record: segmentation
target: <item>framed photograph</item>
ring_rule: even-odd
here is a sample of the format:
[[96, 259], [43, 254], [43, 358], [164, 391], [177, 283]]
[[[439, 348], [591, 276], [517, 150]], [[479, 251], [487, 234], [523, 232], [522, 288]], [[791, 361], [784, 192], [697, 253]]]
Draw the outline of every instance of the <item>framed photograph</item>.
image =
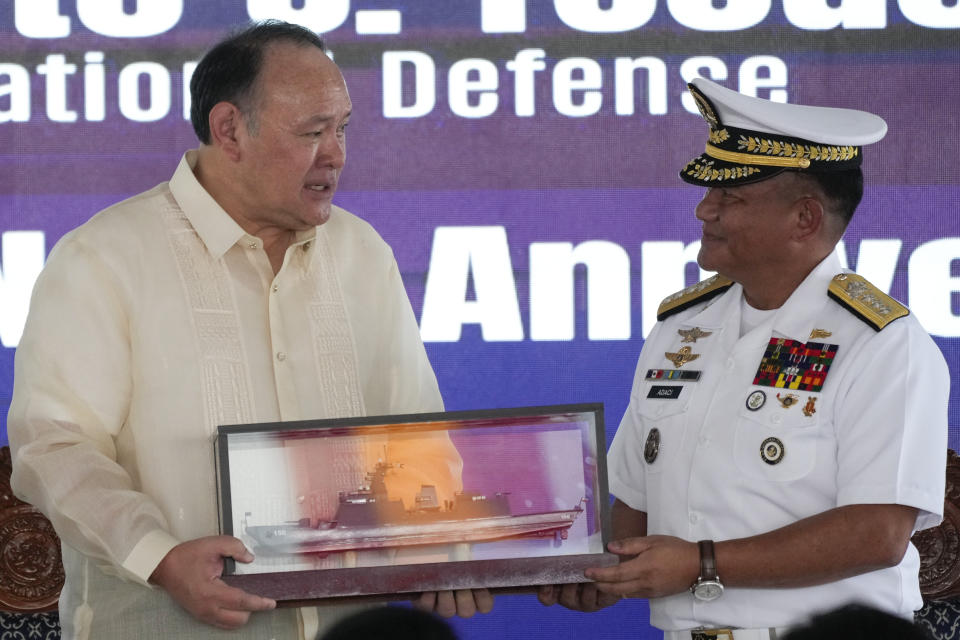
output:
[[216, 445], [221, 533], [239, 537], [256, 556], [251, 564], [225, 560], [224, 581], [288, 604], [335, 597], [393, 598], [425, 591], [472, 588], [511, 588], [585, 581], [584, 568], [617, 564], [617, 556], [605, 552], [610, 527], [602, 404], [584, 404], [227, 426], [219, 426]]

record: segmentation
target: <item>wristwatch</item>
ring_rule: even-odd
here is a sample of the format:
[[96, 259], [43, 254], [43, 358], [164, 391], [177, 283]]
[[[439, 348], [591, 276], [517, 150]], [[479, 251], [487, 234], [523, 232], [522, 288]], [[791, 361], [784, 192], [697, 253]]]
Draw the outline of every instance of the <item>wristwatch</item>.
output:
[[700, 557], [700, 575], [692, 586], [691, 591], [696, 599], [707, 602], [719, 598], [723, 592], [723, 586], [717, 574], [714, 552], [714, 544], [712, 540], [702, 540], [698, 542]]

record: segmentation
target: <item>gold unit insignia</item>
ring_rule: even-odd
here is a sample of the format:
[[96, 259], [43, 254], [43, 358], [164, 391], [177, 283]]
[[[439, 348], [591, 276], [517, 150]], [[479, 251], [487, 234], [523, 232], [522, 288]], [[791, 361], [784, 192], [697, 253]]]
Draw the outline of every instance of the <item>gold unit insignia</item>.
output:
[[780, 393], [777, 393], [776, 397], [779, 402], [784, 409], [788, 409], [793, 406], [799, 402], [800, 398], [797, 394], [789, 393], [782, 397]]

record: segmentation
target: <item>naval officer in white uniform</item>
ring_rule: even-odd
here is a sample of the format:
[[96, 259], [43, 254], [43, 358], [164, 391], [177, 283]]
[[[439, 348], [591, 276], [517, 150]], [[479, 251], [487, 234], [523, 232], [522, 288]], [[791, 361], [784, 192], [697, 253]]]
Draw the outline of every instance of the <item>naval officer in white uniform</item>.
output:
[[623, 558], [619, 567], [587, 570], [595, 585], [542, 589], [540, 600], [591, 611], [624, 596], [650, 598], [651, 624], [664, 629], [667, 640], [712, 638], [767, 639], [819, 612], [850, 602], [864, 603], [907, 618], [922, 605], [918, 584], [919, 556], [909, 539], [915, 531], [938, 524], [942, 518], [949, 373], [941, 352], [907, 309], [859, 276], [842, 269], [834, 251], [862, 195], [862, 146], [882, 139], [887, 126], [879, 117], [860, 111], [775, 103], [748, 97], [699, 78], [689, 86], [710, 129], [704, 153], [686, 165], [679, 177], [707, 188], [695, 214], [703, 224], [699, 265], [718, 274], [662, 301], [656, 325], [642, 348], [629, 404], [609, 453], [615, 542], [609, 546]]

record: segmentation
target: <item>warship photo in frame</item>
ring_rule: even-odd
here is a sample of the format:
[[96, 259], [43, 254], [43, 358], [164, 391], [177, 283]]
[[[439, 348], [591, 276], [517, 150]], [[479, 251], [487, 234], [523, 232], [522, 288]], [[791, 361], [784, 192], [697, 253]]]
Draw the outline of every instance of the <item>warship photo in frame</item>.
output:
[[584, 580], [583, 569], [617, 563], [616, 556], [605, 552], [609, 515], [601, 405], [558, 406], [227, 426], [220, 427], [216, 444], [222, 533], [241, 538], [257, 557], [249, 565], [225, 559], [224, 581], [287, 604], [336, 597], [394, 598], [428, 590], [474, 588], [511, 588]]
[[584, 497], [572, 509], [513, 515], [509, 502], [509, 493], [498, 492], [490, 496], [473, 492], [457, 492], [452, 501], [440, 502], [434, 485], [423, 485], [416, 496], [414, 508], [407, 510], [400, 499], [390, 499], [384, 480], [386, 473], [394, 466], [386, 462], [378, 462], [374, 470], [367, 475], [368, 484], [350, 492], [340, 492], [338, 509], [333, 520], [313, 522], [308, 518], [298, 522], [279, 525], [245, 525], [243, 532], [257, 543], [254, 552], [285, 553], [324, 553], [355, 551], [417, 545], [481, 542], [517, 537], [539, 537], [552, 536], [557, 544], [568, 538], [568, 531], [583, 508]]

